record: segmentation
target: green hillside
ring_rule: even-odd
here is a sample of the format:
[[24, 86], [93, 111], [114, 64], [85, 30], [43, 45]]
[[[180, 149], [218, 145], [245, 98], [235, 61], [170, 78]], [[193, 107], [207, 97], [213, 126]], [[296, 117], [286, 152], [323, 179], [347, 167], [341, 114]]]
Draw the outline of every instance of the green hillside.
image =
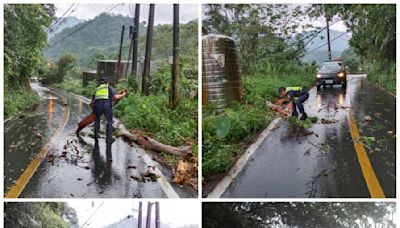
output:
[[[119, 15], [102, 14], [94, 19], [94, 21], [87, 21], [65, 29], [50, 39], [49, 46], [44, 53], [45, 58], [51, 60], [56, 61], [62, 54], [71, 53], [77, 57], [78, 61], [81, 66], [86, 66], [91, 56], [94, 53], [99, 50], [107, 52], [116, 52], [118, 48], [122, 25], [128, 26], [132, 24], [132, 18]], [[144, 27], [142, 24], [139, 30], [140, 34], [144, 34]], [[83, 26], [86, 26], [76, 32], [72, 35], [69, 34]], [[125, 41], [129, 40], [128, 33], [128, 29], [126, 29], [127, 32], [125, 37]]]
[[[80, 66], [86, 68], [93, 68], [93, 64], [89, 67], [91, 58], [97, 53], [101, 53], [108, 58], [116, 58], [118, 51], [122, 26], [125, 25], [124, 43], [123, 52], [123, 58], [127, 59], [129, 48], [129, 27], [132, 23], [132, 18], [120, 15], [115, 15], [103, 14], [92, 21], [88, 21], [63, 30], [52, 38], [49, 43], [49, 47], [45, 51], [45, 58], [52, 61], [56, 61], [61, 56], [67, 53], [73, 54], [77, 59]], [[168, 57], [172, 55], [172, 25], [156, 25], [154, 28], [152, 58], [153, 61], [167, 61]], [[195, 56], [197, 60], [197, 22], [192, 21], [186, 24], [181, 24], [180, 30], [181, 48], [181, 53], [182, 57], [189, 56]], [[140, 24], [139, 33], [139, 57], [144, 55], [147, 29], [144, 24]], [[72, 35], [67, 37], [72, 32], [88, 23], [90, 23]]]

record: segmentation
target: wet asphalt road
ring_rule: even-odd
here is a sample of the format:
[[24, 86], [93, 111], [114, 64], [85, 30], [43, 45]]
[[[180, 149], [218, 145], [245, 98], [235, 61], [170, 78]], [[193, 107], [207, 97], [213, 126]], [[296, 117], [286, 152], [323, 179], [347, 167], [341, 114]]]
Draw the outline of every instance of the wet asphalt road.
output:
[[[135, 147], [131, 146], [119, 139], [111, 145], [106, 145], [104, 137], [99, 140], [99, 145], [95, 145], [92, 135], [93, 127], [90, 126], [83, 130], [80, 137], [76, 137], [74, 133], [77, 123], [85, 116], [91, 112], [91, 108], [78, 97], [66, 92], [56, 91], [68, 100], [68, 104], [71, 114], [65, 128], [58, 139], [51, 148], [47, 155], [54, 155], [54, 160], [48, 159], [43, 161], [25, 188], [20, 197], [31, 198], [66, 198], [70, 197], [83, 198], [101, 198], [105, 197], [122, 198], [163, 198], [167, 196], [158, 182], [146, 182], [138, 181], [131, 177], [137, 177], [148, 171], [152, 172], [153, 167], [148, 167], [146, 163]], [[47, 141], [60, 123], [64, 107], [58, 96], [45, 88], [33, 84], [34, 89], [39, 92], [43, 100], [32, 116], [9, 121], [5, 125], [5, 191], [9, 189], [20, 175], [25, 167], [29, 165], [30, 161]], [[42, 140], [35, 136], [36, 131], [43, 135]], [[189, 197], [190, 193], [180, 192], [184, 197]], [[102, 123], [102, 132], [106, 123]], [[25, 129], [35, 129], [28, 131]]]
[[[339, 87], [328, 87], [317, 92], [315, 87], [310, 90], [310, 96], [304, 107], [308, 115], [335, 121], [335, 123], [328, 124], [316, 123], [309, 130], [293, 125], [284, 119], [279, 122], [278, 127], [267, 136], [235, 179], [221, 197], [234, 198], [306, 198], [311, 197], [326, 198], [330, 197], [345, 198], [369, 198], [370, 194], [361, 170], [349, 129], [348, 118], [350, 105], [352, 106], [357, 124], [361, 137], [374, 137], [375, 141], [371, 144], [364, 143], [374, 171], [387, 198], [394, 198], [396, 190], [395, 175], [396, 171], [395, 138], [396, 127], [395, 97], [369, 83], [366, 79], [354, 75], [348, 77], [348, 84], [346, 92]], [[373, 121], [366, 121], [364, 116], [370, 116]]]

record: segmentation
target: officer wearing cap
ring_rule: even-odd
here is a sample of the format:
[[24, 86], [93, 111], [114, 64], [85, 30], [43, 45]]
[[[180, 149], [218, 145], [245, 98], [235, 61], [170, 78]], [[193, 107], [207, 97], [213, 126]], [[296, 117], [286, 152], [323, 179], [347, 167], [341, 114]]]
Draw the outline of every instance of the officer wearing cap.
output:
[[118, 94], [109, 84], [106, 75], [102, 75], [100, 78], [100, 84], [97, 88], [92, 100], [93, 108], [94, 112], [96, 116], [95, 123], [95, 138], [96, 144], [98, 141], [98, 136], [100, 128], [100, 120], [102, 115], [104, 114], [106, 118], [107, 122], [106, 131], [106, 142], [111, 143], [115, 141], [112, 136], [112, 126], [113, 120], [112, 103], [113, 97], [116, 101], [121, 99], [128, 94], [124, 91]]

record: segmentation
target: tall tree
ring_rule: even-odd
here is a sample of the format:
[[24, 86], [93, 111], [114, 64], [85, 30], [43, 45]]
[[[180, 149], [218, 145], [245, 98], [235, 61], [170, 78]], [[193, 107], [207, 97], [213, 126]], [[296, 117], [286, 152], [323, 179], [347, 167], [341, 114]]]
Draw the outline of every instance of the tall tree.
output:
[[339, 16], [345, 23], [348, 29], [352, 33], [352, 37], [349, 42], [354, 51], [363, 58], [372, 61], [374, 60], [389, 63], [395, 62], [396, 58], [396, 4], [329, 4], [327, 5], [314, 5], [309, 14], [313, 17], [317, 17], [322, 15], [333, 16]]
[[303, 38], [300, 32], [312, 27], [311, 24], [302, 22], [307, 18], [307, 7], [303, 6], [295, 6], [291, 4], [209, 4], [205, 6], [205, 16], [203, 22], [204, 26], [212, 33], [218, 33], [230, 36], [237, 40], [242, 63], [242, 69], [245, 73], [250, 71], [250, 66], [254, 66], [261, 62], [270, 62], [274, 61], [274, 66], [278, 68], [285, 66], [287, 61], [292, 61], [299, 62], [301, 57], [304, 52]]
[[5, 227], [21, 227], [44, 228], [55, 228], [53, 227], [62, 228], [75, 228], [79, 227], [76, 211], [65, 203], [55, 202], [9, 202], [4, 204], [4, 223]]
[[4, 7], [4, 63], [5, 85], [10, 87], [22, 85], [30, 89], [28, 80], [42, 63], [42, 50], [47, 46], [47, 36], [45, 30], [49, 26], [54, 15], [54, 5], [28, 4], [6, 4]]

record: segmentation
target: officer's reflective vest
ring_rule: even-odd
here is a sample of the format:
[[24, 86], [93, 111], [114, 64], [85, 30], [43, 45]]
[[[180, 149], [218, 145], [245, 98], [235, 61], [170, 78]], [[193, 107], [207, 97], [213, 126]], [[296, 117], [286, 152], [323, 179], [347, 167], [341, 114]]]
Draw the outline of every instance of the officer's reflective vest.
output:
[[[292, 91], [297, 92], [302, 91], [303, 88], [299, 86], [295, 86], [297, 87], [287, 87], [286, 86], [285, 91], [286, 95], [289, 91]], [[298, 99], [298, 97], [293, 97], [293, 99], [292, 97], [293, 101], [297, 101]]]
[[109, 98], [109, 91], [108, 87], [109, 87], [108, 83], [106, 84], [99, 84], [101, 85], [97, 87], [95, 95], [95, 99], [98, 100], [108, 100]]
[[302, 91], [302, 87], [298, 86], [296, 87], [286, 87], [285, 89], [285, 93], [289, 93], [287, 92], [292, 91], [298, 92], [296, 91]]

